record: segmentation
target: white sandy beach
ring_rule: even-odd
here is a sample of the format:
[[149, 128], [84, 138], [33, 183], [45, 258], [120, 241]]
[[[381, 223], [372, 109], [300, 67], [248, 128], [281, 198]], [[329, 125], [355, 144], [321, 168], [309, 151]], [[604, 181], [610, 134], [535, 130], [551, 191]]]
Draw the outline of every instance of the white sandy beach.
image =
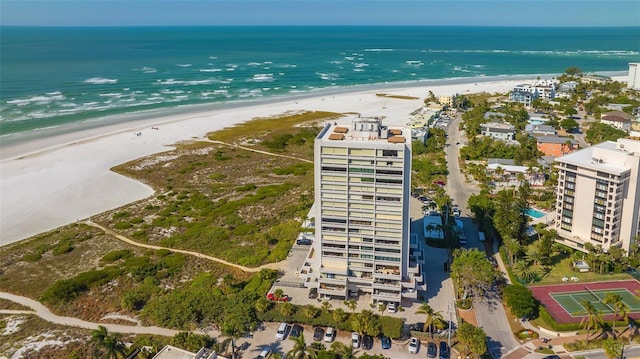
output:
[[[207, 133], [255, 118], [278, 115], [288, 111], [317, 110], [339, 112], [355, 112], [365, 116], [385, 116], [385, 124], [403, 125], [408, 122], [410, 113], [420, 107], [430, 90], [436, 95], [465, 94], [481, 92], [508, 92], [515, 84], [526, 82], [521, 79], [487, 82], [471, 82], [464, 84], [457, 84], [379, 89], [303, 98], [295, 100], [275, 100], [271, 103], [242, 107], [153, 118], [25, 142], [2, 149], [0, 180], [0, 246], [5, 245], [144, 198], [153, 194], [153, 190], [146, 185], [109, 171], [114, 166], [138, 158], [171, 149], [175, 143], [204, 137]], [[382, 92], [397, 95], [416, 96], [420, 100], [405, 100], [379, 97], [374, 94]], [[140, 137], [134, 134], [141, 131]]]

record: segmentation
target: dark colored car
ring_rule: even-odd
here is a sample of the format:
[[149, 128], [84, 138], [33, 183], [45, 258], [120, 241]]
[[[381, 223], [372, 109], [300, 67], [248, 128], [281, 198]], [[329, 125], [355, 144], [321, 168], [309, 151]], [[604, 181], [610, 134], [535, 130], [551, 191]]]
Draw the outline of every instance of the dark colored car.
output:
[[440, 353], [439, 358], [442, 359], [449, 359], [450, 356], [449, 351], [449, 347], [447, 343], [448, 342], [442, 341], [439, 344], [439, 351]]
[[381, 345], [382, 349], [390, 349], [391, 347], [391, 341], [389, 337], [383, 336], [381, 338]]
[[318, 297], [318, 288], [314, 287], [313, 287], [311, 288], [310, 289], [308, 297], [311, 299], [314, 299]]
[[310, 245], [314, 242], [312, 240], [307, 238], [302, 238], [304, 239], [299, 239], [295, 242], [299, 245]]
[[437, 345], [434, 343], [433, 342], [429, 342], [427, 348], [427, 357], [430, 358], [436, 358], [437, 356]]
[[367, 335], [365, 335], [362, 340], [362, 349], [367, 350], [368, 350], [372, 349], [373, 345], [373, 339], [371, 336]]
[[304, 328], [299, 325], [295, 324], [292, 327], [289, 337], [296, 338], [300, 336]]
[[324, 329], [320, 327], [316, 327], [314, 330], [313, 339], [315, 341], [320, 341], [323, 339], [324, 335]]

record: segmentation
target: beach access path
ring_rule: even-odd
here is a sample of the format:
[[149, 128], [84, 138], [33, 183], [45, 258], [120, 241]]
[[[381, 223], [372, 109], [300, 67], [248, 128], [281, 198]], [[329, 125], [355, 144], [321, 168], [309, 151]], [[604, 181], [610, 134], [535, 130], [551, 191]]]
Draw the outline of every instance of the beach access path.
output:
[[[257, 118], [275, 117], [302, 111], [327, 111], [345, 114], [345, 122], [357, 116], [383, 118], [386, 125], [405, 126], [410, 120], [409, 114], [425, 105], [423, 100], [430, 90], [437, 95], [467, 94], [481, 92], [504, 93], [525, 80], [519, 77], [511, 80], [497, 80], [471, 78], [468, 83], [416, 83], [416, 87], [400, 87], [391, 85], [387, 88], [360, 89], [353, 92], [317, 95], [311, 93], [312, 97], [276, 99], [271, 102], [247, 102], [246, 106], [227, 107], [223, 104], [212, 104], [210, 110], [170, 115], [114, 124], [51, 137], [36, 139], [9, 146], [1, 146], [0, 159], [0, 247], [61, 226], [66, 225], [153, 195], [153, 189], [144, 184], [110, 171], [113, 167], [136, 159], [173, 149], [174, 145], [181, 142], [206, 140], [206, 134]], [[378, 96], [379, 93], [392, 94], [406, 98]]]

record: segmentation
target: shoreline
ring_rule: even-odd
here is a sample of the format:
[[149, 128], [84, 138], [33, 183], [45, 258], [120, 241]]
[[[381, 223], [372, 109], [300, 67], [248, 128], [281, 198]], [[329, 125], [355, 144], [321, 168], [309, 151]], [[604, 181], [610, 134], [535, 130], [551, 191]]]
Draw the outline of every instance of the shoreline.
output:
[[[545, 78], [551, 78], [563, 75], [559, 73], [550, 74], [528, 74], [462, 77], [395, 82], [320, 88], [298, 93], [273, 95], [257, 99], [240, 99], [203, 104], [183, 105], [149, 110], [135, 111], [101, 117], [99, 116], [48, 128], [43, 128], [25, 132], [0, 135], [0, 161], [33, 153], [24, 148], [34, 148], [36, 143], [44, 150], [76, 141], [97, 137], [97, 129], [104, 129], [103, 135], [107, 135], [128, 129], [133, 130], [147, 126], [152, 121], [151, 125], [160, 125], [169, 120], [164, 119], [171, 117], [186, 116], [213, 111], [220, 111], [264, 104], [284, 102], [292, 100], [303, 100], [309, 98], [321, 96], [332, 96], [355, 92], [392, 89], [400, 89], [418, 87], [438, 87], [450, 85], [518, 80], [525, 81], [532, 81], [538, 77]], [[621, 76], [625, 71], [598, 71], [594, 73]]]
[[[404, 126], [409, 120], [409, 114], [422, 105], [430, 90], [436, 95], [506, 92], [524, 80], [535, 80], [535, 77], [509, 77], [498, 81], [493, 78], [472, 78], [464, 82], [435, 85], [423, 84], [402, 87], [395, 84], [358, 90], [344, 89], [342, 93], [312, 93], [302, 97], [293, 97], [277, 100], [270, 99], [256, 103], [244, 103], [211, 110], [168, 115], [124, 122], [25, 142], [9, 148], [2, 148], [0, 181], [0, 247], [58, 227], [72, 223], [153, 195], [153, 189], [142, 183], [109, 170], [114, 166], [143, 157], [173, 149], [176, 143], [204, 138], [206, 134], [259, 117], [269, 117], [297, 111], [327, 111], [343, 113], [357, 113], [363, 116], [384, 116], [386, 123]], [[417, 100], [396, 99], [376, 96], [380, 92], [417, 97]]]

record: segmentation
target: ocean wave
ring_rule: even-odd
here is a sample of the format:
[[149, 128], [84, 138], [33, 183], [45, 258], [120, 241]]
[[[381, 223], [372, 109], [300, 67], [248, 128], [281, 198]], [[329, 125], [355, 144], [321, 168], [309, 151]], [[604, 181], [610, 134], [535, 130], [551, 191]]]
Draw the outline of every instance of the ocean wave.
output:
[[407, 60], [404, 62], [408, 65], [413, 66], [422, 66], [423, 64], [423, 62], [419, 60]]
[[365, 70], [361, 68], [354, 68], [353, 71], [356, 72], [364, 72]]
[[389, 48], [373, 48], [371, 49], [366, 49], [363, 51], [368, 52], [391, 52], [396, 50]]
[[102, 93], [97, 96], [103, 97], [118, 98], [123, 96], [123, 94], [121, 93]]
[[39, 105], [43, 105], [48, 104], [52, 102], [67, 99], [61, 92], [57, 91], [55, 92], [51, 92], [50, 95], [40, 95], [34, 96], [27, 98], [22, 98], [10, 100], [6, 101], [7, 104], [19, 106], [19, 107], [34, 104]]
[[242, 89], [238, 91], [238, 97], [242, 98], [253, 97], [261, 97], [262, 95], [262, 90], [260, 89]]
[[105, 78], [99, 77], [95, 77], [84, 80], [83, 82], [89, 84], [114, 84], [118, 83], [118, 79]]
[[545, 55], [568, 56], [593, 55], [600, 56], [616, 56], [620, 57], [625, 56], [635, 56], [640, 55], [640, 52], [632, 50], [514, 50], [492, 49], [479, 49], [475, 50], [463, 49], [429, 49], [422, 52], [441, 53], [498, 53], [534, 55]]
[[271, 82], [275, 80], [272, 73], [268, 73], [270, 74], [256, 74], [250, 79], [246, 81], [250, 82]]
[[217, 83], [228, 83], [227, 80], [212, 79], [198, 80], [184, 80], [168, 79], [166, 80], [156, 80], [156, 84], [161, 85], [181, 85], [188, 86], [205, 85]]
[[176, 66], [181, 67], [190, 67], [193, 65], [191, 64], [176, 64]]
[[356, 58], [351, 56], [348, 56], [344, 57], [345, 60], [350, 61], [354, 61], [355, 59]]
[[212, 69], [199, 69], [200, 72], [219, 72], [223, 70], [219, 68], [214, 68]]
[[140, 68], [133, 69], [136, 71], [139, 71], [143, 73], [153, 73], [157, 72], [157, 69], [150, 67], [145, 67], [147, 66]]
[[367, 67], [370, 65], [367, 63], [354, 63], [353, 66], [357, 68]]
[[316, 72], [316, 76], [317, 74], [321, 79], [326, 80], [337, 80], [341, 77], [338, 74], [334, 73], [324, 73]]

